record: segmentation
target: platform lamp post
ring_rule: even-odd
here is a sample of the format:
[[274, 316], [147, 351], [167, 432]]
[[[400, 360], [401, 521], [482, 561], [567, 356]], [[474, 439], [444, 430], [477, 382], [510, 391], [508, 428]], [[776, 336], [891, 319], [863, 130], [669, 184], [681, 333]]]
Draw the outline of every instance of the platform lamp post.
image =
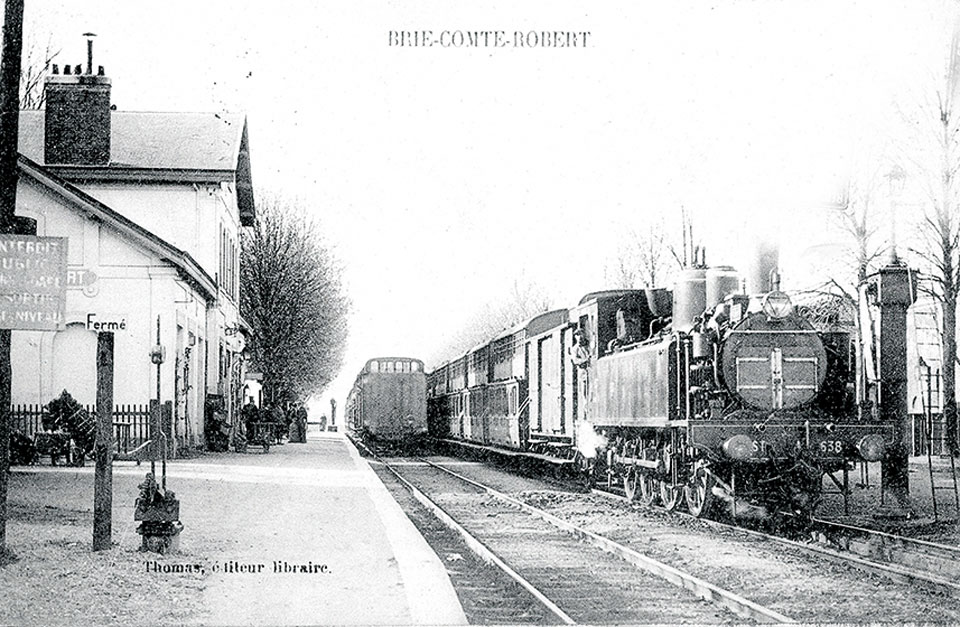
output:
[[898, 206], [897, 202], [903, 191], [906, 182], [907, 174], [900, 165], [894, 164], [885, 176], [887, 180], [890, 200], [890, 230], [889, 253], [888, 262], [891, 264], [899, 263], [899, 259], [897, 251], [897, 226], [896, 217]]

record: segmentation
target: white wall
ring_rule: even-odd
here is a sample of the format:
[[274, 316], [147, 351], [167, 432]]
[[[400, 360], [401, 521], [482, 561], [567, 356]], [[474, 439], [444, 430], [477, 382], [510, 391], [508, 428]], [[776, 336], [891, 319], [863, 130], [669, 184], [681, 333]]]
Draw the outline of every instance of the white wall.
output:
[[210, 276], [215, 278], [219, 275], [220, 237], [221, 224], [230, 230], [235, 241], [239, 241], [239, 217], [232, 185], [156, 184], [85, 184], [80, 187], [87, 193], [174, 246], [189, 253]]
[[[94, 404], [96, 392], [95, 359], [96, 334], [86, 328], [91, 315], [102, 321], [123, 320], [125, 329], [115, 332], [115, 404], [145, 404], [156, 397], [156, 366], [150, 362], [149, 349], [156, 343], [157, 321], [160, 317], [161, 342], [167, 349], [167, 360], [161, 367], [161, 400], [173, 400], [177, 359], [181, 357], [181, 372], [190, 336], [195, 337], [188, 368], [193, 394], [186, 397], [190, 403], [181, 406], [181, 414], [191, 417], [190, 431], [198, 442], [203, 428], [203, 350], [207, 337], [207, 303], [202, 295], [183, 281], [174, 267], [135, 241], [94, 220], [84, 217], [78, 208], [23, 177], [18, 192], [18, 213], [38, 219], [38, 235], [68, 237], [68, 269], [76, 278], [82, 272], [88, 283], [84, 285], [68, 283], [66, 309], [67, 329], [57, 332], [13, 332], [13, 404], [34, 403], [45, 404], [66, 388], [81, 404]], [[182, 339], [178, 345], [178, 327]]]

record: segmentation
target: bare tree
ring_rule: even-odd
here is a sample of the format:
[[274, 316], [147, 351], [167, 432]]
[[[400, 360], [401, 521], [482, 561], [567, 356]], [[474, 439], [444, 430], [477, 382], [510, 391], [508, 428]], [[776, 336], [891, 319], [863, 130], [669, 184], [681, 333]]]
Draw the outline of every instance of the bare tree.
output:
[[44, 79], [56, 57], [60, 54], [61, 50], [53, 50], [51, 41], [49, 38], [42, 52], [36, 44], [28, 43], [24, 52], [24, 56], [20, 79], [20, 109], [42, 109], [45, 103]]
[[627, 229], [625, 237], [621, 240], [614, 257], [605, 265], [605, 277], [611, 287], [629, 289], [644, 287], [662, 287], [682, 264], [678, 255], [668, 236], [663, 219], [659, 218], [645, 223], [639, 228]]
[[349, 303], [341, 282], [342, 269], [339, 262], [321, 240], [316, 223], [309, 220], [295, 203], [275, 197], [260, 197], [258, 201], [258, 213], [254, 226], [243, 233], [241, 264], [241, 313], [252, 326], [252, 353], [255, 366], [263, 372], [265, 397], [277, 402], [303, 400], [321, 391], [336, 375], [341, 367], [346, 344]]
[[825, 283], [801, 295], [804, 302], [802, 309], [818, 329], [828, 330], [837, 325], [848, 328], [851, 324], [855, 329], [855, 342], [857, 365], [857, 399], [864, 400], [872, 398], [870, 381], [876, 377], [872, 359], [873, 326], [864, 290], [867, 278], [882, 262], [887, 241], [882, 232], [883, 217], [877, 207], [876, 196], [882, 178], [879, 166], [873, 165], [866, 173], [852, 176], [840, 194], [825, 205], [832, 227], [843, 234], [843, 248], [840, 256], [828, 255]]
[[903, 153], [926, 196], [920, 227], [921, 245], [912, 251], [925, 262], [929, 270], [928, 292], [941, 304], [943, 367], [943, 412], [947, 430], [948, 447], [955, 456], [960, 450], [960, 426], [957, 422], [956, 381], [956, 362], [957, 356], [956, 323], [958, 292], [960, 288], [960, 224], [957, 171], [960, 164], [960, 113], [956, 104], [960, 85], [960, 13], [954, 9], [951, 38], [943, 75], [937, 78], [937, 86], [921, 104], [917, 113], [906, 120], [914, 131]]
[[[856, 286], [861, 285], [872, 270], [876, 269], [883, 257], [886, 241], [880, 232], [882, 219], [876, 207], [875, 198], [880, 179], [879, 170], [875, 170], [864, 180], [851, 180], [840, 199], [836, 219], [839, 229], [846, 235], [848, 262], [843, 270], [848, 272], [851, 266], [855, 269]], [[840, 282], [848, 284], [849, 280]]]
[[514, 279], [501, 296], [491, 300], [477, 312], [430, 361], [435, 364], [441, 363], [461, 356], [469, 350], [485, 341], [493, 339], [496, 335], [541, 313], [548, 311], [552, 308], [551, 299], [539, 284], [528, 282], [523, 276]]

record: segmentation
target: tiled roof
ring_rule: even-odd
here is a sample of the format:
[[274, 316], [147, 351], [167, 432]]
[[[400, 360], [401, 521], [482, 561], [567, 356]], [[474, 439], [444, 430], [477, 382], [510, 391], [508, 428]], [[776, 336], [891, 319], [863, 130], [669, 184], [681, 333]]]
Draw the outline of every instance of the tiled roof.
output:
[[[162, 112], [132, 112], [112, 111], [111, 116], [111, 166], [153, 169], [236, 170], [246, 118], [241, 114]], [[40, 165], [44, 163], [44, 110], [27, 110], [20, 112], [19, 152]]]
[[75, 166], [44, 163], [44, 110], [26, 110], [20, 112], [19, 153], [39, 165], [45, 165], [63, 179], [78, 182], [89, 180], [157, 180], [169, 182], [217, 182], [225, 180], [235, 180], [241, 224], [251, 226], [256, 215], [245, 116], [241, 113], [111, 112], [111, 160], [108, 166]]

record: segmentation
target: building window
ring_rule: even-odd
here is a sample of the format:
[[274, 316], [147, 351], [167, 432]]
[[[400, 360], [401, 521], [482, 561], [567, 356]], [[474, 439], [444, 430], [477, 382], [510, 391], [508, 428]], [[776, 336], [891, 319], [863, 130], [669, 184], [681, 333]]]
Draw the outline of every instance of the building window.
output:
[[219, 280], [221, 289], [233, 300], [238, 299], [238, 276], [239, 254], [237, 246], [237, 242], [231, 235], [229, 230], [225, 227], [221, 226], [220, 241], [220, 267]]

